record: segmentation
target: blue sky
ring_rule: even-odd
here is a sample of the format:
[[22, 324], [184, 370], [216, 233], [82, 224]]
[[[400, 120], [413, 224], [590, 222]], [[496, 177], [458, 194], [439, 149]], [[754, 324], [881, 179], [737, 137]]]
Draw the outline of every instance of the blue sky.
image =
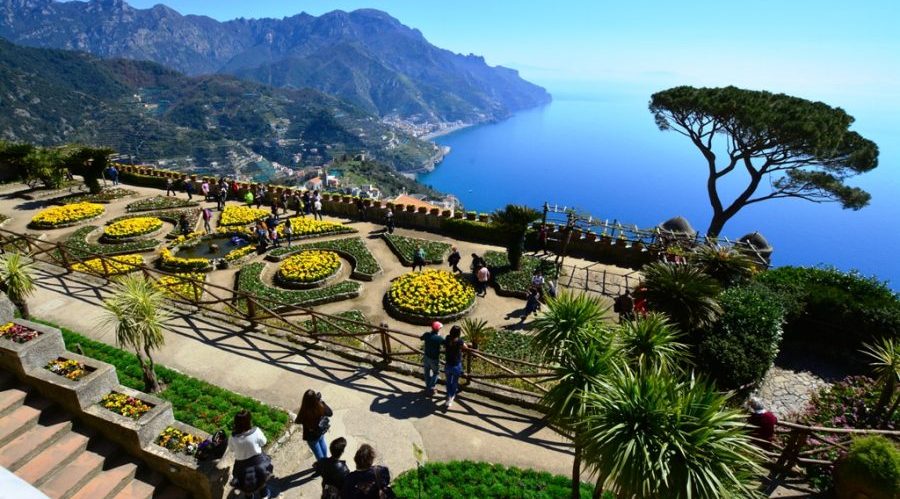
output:
[[[525, 77], [552, 87], [588, 87], [598, 82], [631, 85], [644, 89], [676, 84], [713, 85], [733, 84], [749, 88], [763, 88], [822, 99], [835, 97], [861, 103], [900, 104], [900, 35], [896, 34], [900, 3], [890, 0], [868, 0], [864, 2], [793, 0], [789, 2], [655, 1], [619, 2], [580, 0], [562, 2], [462, 0], [440, 3], [420, 0], [338, 1], [224, 0], [166, 0], [166, 4], [182, 13], [203, 14], [223, 21], [239, 17], [285, 17], [304, 11], [316, 15], [335, 9], [378, 8], [421, 30], [432, 43], [456, 52], [483, 54], [489, 63], [518, 68]], [[130, 0], [133, 7], [146, 8], [160, 2], [150, 0]]]

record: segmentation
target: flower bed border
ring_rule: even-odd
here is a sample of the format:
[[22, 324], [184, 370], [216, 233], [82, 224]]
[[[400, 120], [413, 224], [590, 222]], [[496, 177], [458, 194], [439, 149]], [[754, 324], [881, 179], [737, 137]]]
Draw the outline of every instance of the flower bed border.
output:
[[[149, 198], [140, 199], [126, 205], [125, 210], [128, 213], [142, 213], [159, 211], [184, 209], [193, 208], [197, 208], [200, 206], [199, 202], [190, 201], [179, 198], [170, 198], [157, 195]], [[184, 203], [180, 206], [170, 206], [155, 208], [132, 209], [131, 206], [146, 200], [151, 200], [156, 198], [165, 199], [174, 199]]]
[[[351, 263], [352, 268], [351, 279], [366, 281], [373, 281], [376, 276], [381, 274], [383, 270], [378, 261], [365, 244], [360, 237], [348, 238], [337, 239], [307, 243], [289, 248], [283, 247], [286, 251], [280, 254], [268, 253], [264, 259], [271, 262], [280, 262], [298, 252], [306, 250], [322, 250], [333, 251]], [[367, 273], [358, 270], [359, 262], [355, 255], [345, 250], [334, 248], [329, 246], [329, 244], [347, 240], [356, 240], [369, 254], [378, 268], [374, 273]]]
[[[306, 282], [292, 281], [281, 276], [280, 267], [275, 271], [274, 281], [278, 286], [293, 290], [307, 290], [322, 287], [338, 278], [343, 268], [344, 264], [339, 255], [339, 265], [334, 271], [322, 279], [310, 282]], [[303, 251], [292, 254], [293, 257]], [[317, 251], [315, 250], [303, 250], [306, 251]]]
[[435, 243], [447, 245], [447, 248], [439, 259], [429, 259], [426, 253], [426, 264], [432, 265], [436, 265], [444, 263], [444, 259], [443, 255], [450, 251], [452, 247], [451, 244], [443, 242], [397, 235], [382, 234], [382, 238], [392, 252], [398, 259], [404, 267], [412, 267], [414, 262], [410, 259], [407, 259], [406, 255], [396, 245], [393, 238], [398, 237], [414, 241], [422, 241], [428, 243]]
[[[102, 244], [96, 243], [91, 243], [87, 241], [87, 236], [98, 229], [102, 226], [92, 225], [80, 228], [72, 233], [63, 243], [71, 252], [83, 258], [95, 255], [110, 256], [156, 251], [162, 243], [162, 241], [151, 239], [138, 239], [134, 241], [124, 242], [106, 243]], [[153, 241], [152, 247], [148, 244]], [[148, 243], [146, 246], [139, 243]]]
[[[150, 232], [120, 237], [113, 237], [109, 236], [104, 232], [100, 239], [107, 244], [115, 244], [130, 243], [153, 238], [159, 235], [165, 227], [164, 222], [160, 227]], [[153, 219], [157, 217], [149, 217]]]
[[[261, 262], [255, 262], [241, 268], [235, 276], [235, 289], [246, 292], [255, 296], [257, 300], [264, 303], [268, 300], [277, 300], [276, 296], [265, 296], [273, 293], [277, 294], [286, 293], [298, 293], [311, 292], [329, 289], [326, 287], [303, 290], [290, 290], [275, 288], [263, 283], [260, 277], [265, 264]], [[345, 282], [356, 284], [356, 289], [349, 292], [344, 292], [303, 301], [283, 300], [291, 303], [287, 305], [274, 305], [274, 311], [294, 307], [307, 307], [351, 299], [358, 297], [360, 285], [351, 281], [343, 281], [330, 286], [337, 286]], [[253, 289], [243, 289], [244, 276], [255, 281], [251, 284], [257, 284], [259, 293]], [[242, 299], [238, 300], [239, 305], [247, 308]]]
[[51, 224], [29, 221], [28, 227], [33, 229], [46, 230], [59, 229], [73, 227], [80, 224], [97, 220], [101, 218], [105, 215], [105, 211], [95, 216], [60, 224]]
[[[198, 208], [183, 208], [180, 209], [153, 211], [152, 216], [174, 225], [174, 229], [167, 234], [166, 239], [176, 239], [180, 234], [179, 220], [182, 213], [186, 213], [192, 226], [195, 230], [201, 218]], [[144, 217], [148, 216], [147, 212], [135, 212], [116, 217], [108, 221], [107, 225], [123, 220]]]
[[383, 302], [384, 307], [388, 314], [396, 319], [412, 324], [419, 325], [430, 325], [433, 321], [450, 322], [455, 321], [464, 317], [471, 313], [476, 308], [478, 301], [477, 296], [467, 308], [461, 311], [452, 314], [437, 316], [426, 316], [412, 313], [402, 310], [393, 303], [389, 296], [390, 290], [384, 293]]

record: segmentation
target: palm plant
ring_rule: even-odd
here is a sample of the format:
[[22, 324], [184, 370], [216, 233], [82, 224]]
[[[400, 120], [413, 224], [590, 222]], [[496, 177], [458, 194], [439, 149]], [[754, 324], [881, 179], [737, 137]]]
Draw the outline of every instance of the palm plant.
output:
[[722, 287], [730, 287], [750, 279], [756, 270], [754, 263], [747, 255], [735, 249], [712, 244], [701, 246], [693, 251], [688, 259], [705, 273], [717, 281]]
[[570, 343], [580, 341], [586, 336], [594, 335], [594, 329], [587, 326], [600, 324], [606, 314], [608, 309], [595, 297], [582, 294], [574, 294], [567, 292], [562, 292], [555, 298], [548, 299], [546, 309], [532, 324], [535, 332], [532, 338], [532, 343], [539, 352], [551, 363], [558, 363], [560, 359], [568, 349]]
[[166, 302], [164, 293], [141, 274], [136, 273], [121, 277], [116, 284], [119, 289], [112, 297], [104, 301], [105, 314], [100, 324], [115, 328], [117, 343], [123, 347], [131, 348], [135, 351], [142, 371], [146, 392], [153, 393], [160, 391], [160, 387], [155, 371], [155, 366], [151, 352], [164, 344], [164, 332], [165, 324], [171, 317], [170, 313], [163, 308]]
[[613, 347], [612, 334], [603, 337], [598, 337], [596, 341], [578, 341], [570, 342], [565, 355], [561, 357], [560, 362], [554, 369], [553, 386], [542, 397], [540, 404], [550, 421], [571, 434], [574, 445], [574, 456], [572, 472], [572, 499], [580, 498], [580, 483], [582, 454], [581, 441], [575, 434], [580, 428], [579, 423], [585, 412], [585, 396], [594, 393], [601, 384], [601, 378], [610, 372], [617, 358], [617, 350]]
[[491, 221], [496, 228], [505, 234], [508, 259], [513, 270], [519, 270], [521, 266], [521, 261], [524, 250], [525, 237], [529, 224], [541, 216], [539, 212], [526, 206], [510, 204], [492, 214]]
[[865, 344], [861, 352], [871, 359], [869, 364], [878, 382], [881, 386], [881, 392], [873, 413], [876, 418], [882, 415], [887, 408], [887, 413], [883, 416], [883, 421], [890, 421], [900, 402], [900, 397], [897, 397], [897, 401], [891, 404], [897, 389], [897, 384], [900, 379], [900, 349], [892, 338], [882, 338], [880, 342], [872, 344]]
[[636, 296], [646, 299], [648, 309], [664, 313], [671, 318], [681, 331], [690, 333], [706, 328], [714, 323], [722, 311], [717, 299], [720, 289], [718, 283], [695, 266], [662, 262], [655, 262], [642, 267], [643, 280]]
[[761, 457], [759, 449], [753, 445], [747, 433], [744, 414], [728, 406], [728, 396], [718, 393], [713, 386], [695, 379], [681, 380], [661, 372], [639, 372], [625, 368], [604, 380], [599, 388], [585, 396], [586, 406], [579, 435], [584, 451], [584, 460], [598, 476], [595, 498], [605, 486], [618, 497], [714, 498], [723, 497], [752, 497], [751, 481], [762, 470], [757, 463]]
[[0, 257], [0, 284], [12, 303], [16, 306], [24, 319], [30, 319], [30, 314], [27, 302], [28, 297], [32, 295], [35, 289], [33, 274], [33, 263], [29, 261], [21, 254], [17, 252], [10, 252]]
[[662, 313], [650, 313], [632, 320], [622, 323], [618, 329], [619, 347], [631, 366], [640, 371], [649, 370], [660, 370], [668, 372], [675, 372], [681, 370], [688, 362], [690, 356], [687, 345], [679, 341], [683, 337]]
[[482, 319], [466, 318], [460, 323], [464, 337], [470, 342], [475, 350], [477, 350], [488, 342], [491, 336], [494, 332], [493, 328], [489, 328], [487, 321]]

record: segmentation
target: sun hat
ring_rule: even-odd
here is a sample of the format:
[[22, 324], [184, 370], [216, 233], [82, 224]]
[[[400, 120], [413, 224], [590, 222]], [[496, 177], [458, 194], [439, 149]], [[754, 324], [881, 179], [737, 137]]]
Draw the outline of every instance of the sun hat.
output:
[[432, 323], [432, 330], [436, 331], [440, 330], [443, 326], [444, 325], [440, 322], [436, 321]]

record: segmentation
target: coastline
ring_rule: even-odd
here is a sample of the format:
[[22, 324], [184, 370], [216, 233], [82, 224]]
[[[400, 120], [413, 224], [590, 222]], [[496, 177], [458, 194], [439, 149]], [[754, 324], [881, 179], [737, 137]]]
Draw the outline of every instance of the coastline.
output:
[[456, 132], [470, 127], [475, 126], [475, 124], [469, 123], [463, 123], [465, 124], [456, 125], [449, 127], [427, 134], [417, 137], [421, 140], [431, 141], [436, 138]]

